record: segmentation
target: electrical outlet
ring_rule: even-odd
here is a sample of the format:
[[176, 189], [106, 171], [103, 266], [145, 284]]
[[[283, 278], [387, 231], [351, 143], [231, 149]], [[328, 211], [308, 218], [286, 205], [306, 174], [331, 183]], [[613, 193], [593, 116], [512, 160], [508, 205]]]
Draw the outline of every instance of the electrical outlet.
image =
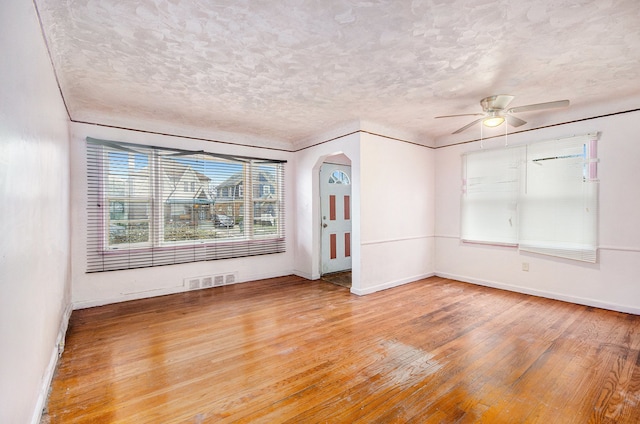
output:
[[524, 271], [528, 272], [529, 270], [529, 263], [525, 262], [523, 262], [522, 265], [522, 271]]

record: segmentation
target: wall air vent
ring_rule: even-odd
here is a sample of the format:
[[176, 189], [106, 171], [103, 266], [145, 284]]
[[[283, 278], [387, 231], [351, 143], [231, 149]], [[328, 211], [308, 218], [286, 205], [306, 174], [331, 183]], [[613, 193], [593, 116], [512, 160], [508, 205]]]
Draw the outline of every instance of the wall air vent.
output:
[[213, 287], [213, 277], [211, 276], [206, 276], [208, 277], [203, 277], [201, 280], [201, 287], [204, 288], [208, 288]]
[[184, 285], [190, 290], [199, 289], [200, 287], [200, 278], [186, 278], [184, 281]]

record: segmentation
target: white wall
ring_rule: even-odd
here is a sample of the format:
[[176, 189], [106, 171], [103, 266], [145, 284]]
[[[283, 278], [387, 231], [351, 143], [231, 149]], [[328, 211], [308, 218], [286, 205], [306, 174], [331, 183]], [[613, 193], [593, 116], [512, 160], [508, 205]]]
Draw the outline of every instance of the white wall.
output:
[[0, 5], [0, 49], [2, 56], [0, 63], [0, 180], [0, 297], [0, 339], [3, 345], [0, 351], [0, 423], [38, 422], [57, 358], [58, 344], [65, 332], [70, 310], [69, 245], [69, 166], [67, 117], [48, 57], [32, 2], [21, 0], [5, 0]]
[[295, 215], [293, 208], [294, 200], [290, 192], [285, 192], [285, 210], [287, 242], [286, 253], [225, 260], [208, 261], [141, 269], [116, 271], [86, 274], [86, 194], [87, 190], [86, 167], [86, 137], [193, 150], [202, 150], [219, 153], [287, 160], [285, 167], [285, 186], [292, 187], [294, 179], [293, 153], [240, 146], [223, 143], [209, 142], [85, 124], [71, 123], [71, 166], [72, 235], [72, 267], [73, 293], [72, 297], [74, 309], [178, 292], [187, 290], [183, 284], [184, 278], [233, 273], [237, 273], [237, 281], [241, 282], [292, 274], [294, 265], [294, 227], [291, 217]]
[[[491, 286], [638, 314], [640, 310], [640, 284], [638, 278], [640, 255], [640, 226], [637, 221], [640, 208], [640, 191], [634, 185], [640, 173], [638, 163], [640, 156], [640, 111], [619, 115], [510, 135], [508, 144], [515, 144], [559, 138], [599, 131], [601, 135], [598, 145], [600, 190], [599, 257], [597, 265], [520, 252], [516, 248], [493, 247], [478, 245], [465, 245], [460, 242], [460, 224], [461, 153], [481, 148], [478, 142], [436, 149], [436, 271], [438, 275]], [[504, 145], [504, 139], [485, 140], [485, 148]], [[522, 271], [522, 262], [529, 263], [529, 272]]]
[[420, 279], [434, 274], [434, 151], [429, 148], [360, 131], [319, 145], [301, 150], [296, 153], [296, 274], [311, 279], [320, 278], [320, 251], [321, 245], [319, 189], [319, 170], [322, 163], [328, 156], [344, 154], [351, 160], [352, 188], [352, 293], [363, 295]]
[[365, 294], [413, 281], [433, 275], [435, 271], [434, 232], [435, 213], [434, 196], [434, 149], [370, 134], [364, 132], [360, 141], [361, 217], [361, 284], [353, 292], [359, 294]]

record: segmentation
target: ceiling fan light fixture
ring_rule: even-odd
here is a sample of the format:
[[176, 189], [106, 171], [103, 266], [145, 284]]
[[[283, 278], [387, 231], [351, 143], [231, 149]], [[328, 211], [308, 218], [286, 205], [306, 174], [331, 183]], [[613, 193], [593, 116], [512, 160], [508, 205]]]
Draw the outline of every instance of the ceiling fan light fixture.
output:
[[505, 120], [505, 118], [501, 116], [492, 116], [487, 118], [482, 121], [484, 126], [491, 127], [496, 127], [502, 124]]

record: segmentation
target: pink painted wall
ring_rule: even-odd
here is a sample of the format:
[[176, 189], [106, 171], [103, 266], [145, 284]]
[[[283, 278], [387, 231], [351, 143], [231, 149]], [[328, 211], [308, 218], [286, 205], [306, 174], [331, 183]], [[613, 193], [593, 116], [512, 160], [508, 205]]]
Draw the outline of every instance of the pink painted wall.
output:
[[[599, 241], [598, 263], [590, 264], [522, 252], [512, 248], [462, 244], [460, 240], [460, 213], [461, 153], [479, 149], [479, 142], [436, 149], [436, 274], [471, 282], [583, 304], [640, 314], [640, 287], [638, 276], [640, 257], [640, 226], [637, 221], [640, 208], [640, 192], [635, 185], [639, 175], [638, 160], [640, 156], [640, 145], [638, 141], [640, 111], [510, 135], [509, 145], [546, 140], [596, 132], [601, 132], [598, 144], [600, 192]], [[500, 147], [504, 142], [502, 138], [485, 141], [485, 147]], [[529, 272], [522, 270], [522, 263], [529, 263]]]

